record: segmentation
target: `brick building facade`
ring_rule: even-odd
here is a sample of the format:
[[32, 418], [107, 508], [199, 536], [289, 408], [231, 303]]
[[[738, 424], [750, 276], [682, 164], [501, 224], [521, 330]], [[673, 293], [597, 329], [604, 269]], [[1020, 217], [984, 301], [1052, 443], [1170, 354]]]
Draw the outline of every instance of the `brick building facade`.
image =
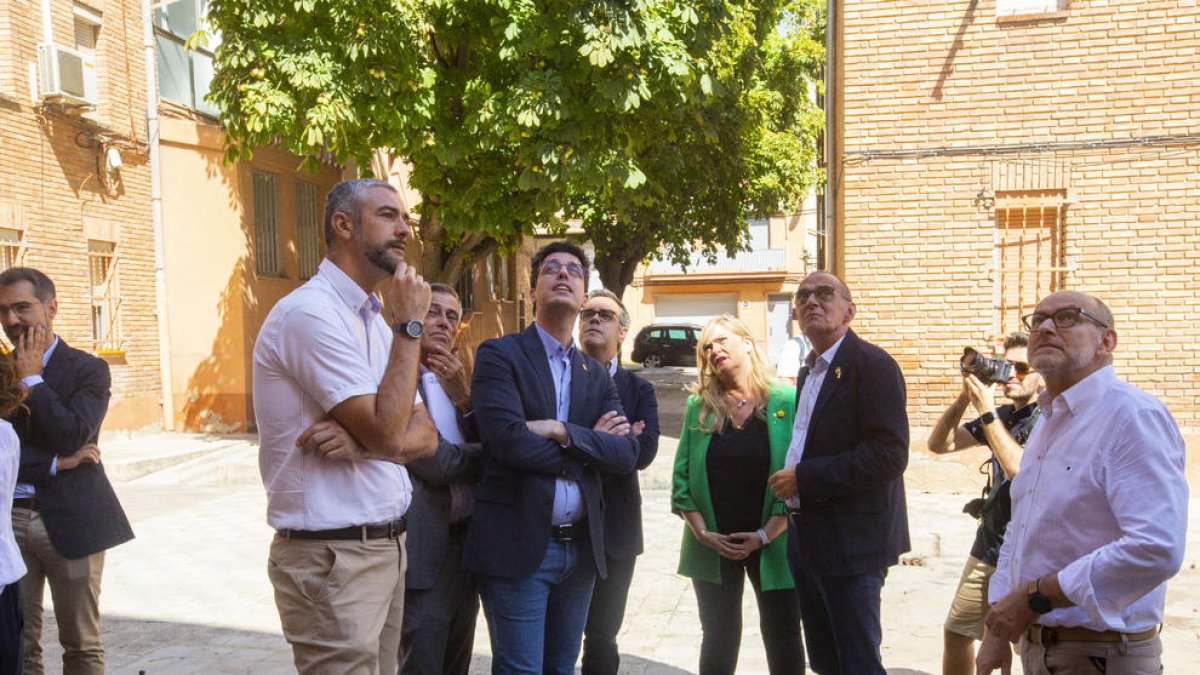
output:
[[[158, 337], [155, 308], [154, 245], [150, 196], [150, 173], [145, 118], [145, 77], [142, 16], [138, 2], [46, 0], [38, 3], [0, 1], [0, 266], [25, 265], [43, 269], [56, 283], [60, 305], [54, 328], [68, 344], [100, 355], [112, 365], [113, 395], [104, 429], [139, 429], [156, 425], [161, 420]], [[56, 95], [45, 78], [55, 74], [65, 95]]]
[[1116, 358], [1117, 372], [1163, 400], [1185, 429], [1200, 430], [1200, 369], [1194, 366], [1200, 319], [1192, 309], [1200, 297], [1200, 59], [1200, 11], [1195, 2], [1156, 0], [1128, 4], [1081, 0], [975, 0], [896, 2], [850, 0], [834, 3], [831, 125], [832, 265], [858, 294], [857, 330], [895, 354], [906, 373], [913, 426], [930, 426], [960, 387], [955, 364], [963, 346], [998, 345], [1039, 298], [1060, 287], [1097, 294], [1113, 308], [1120, 338]]

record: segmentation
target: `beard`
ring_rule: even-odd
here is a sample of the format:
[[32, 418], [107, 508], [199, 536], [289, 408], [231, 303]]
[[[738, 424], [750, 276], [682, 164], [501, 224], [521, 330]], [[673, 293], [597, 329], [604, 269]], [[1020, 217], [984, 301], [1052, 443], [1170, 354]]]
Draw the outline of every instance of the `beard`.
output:
[[365, 251], [365, 256], [371, 263], [390, 274], [394, 273], [398, 265], [399, 260], [394, 257], [390, 247], [397, 244], [403, 244], [404, 240], [392, 240], [382, 244], [374, 245], [367, 247]]

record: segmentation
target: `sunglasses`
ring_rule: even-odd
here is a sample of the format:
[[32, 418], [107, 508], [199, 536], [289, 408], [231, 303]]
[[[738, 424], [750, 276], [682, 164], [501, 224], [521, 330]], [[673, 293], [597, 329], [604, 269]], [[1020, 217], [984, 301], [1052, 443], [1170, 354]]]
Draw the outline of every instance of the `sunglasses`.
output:
[[585, 308], [580, 312], [580, 316], [583, 321], [589, 321], [598, 317], [601, 323], [609, 323], [615, 321], [618, 317], [614, 311], [606, 309], [601, 309]]
[[834, 299], [837, 290], [831, 285], [820, 285], [812, 289], [806, 288], [800, 288], [795, 295], [798, 304], [802, 304], [807, 302], [814, 294], [819, 302], [828, 302]]
[[1029, 363], [1014, 361], [1010, 361], [1014, 369], [1015, 376], [1019, 379], [1024, 379], [1032, 370], [1032, 369]]

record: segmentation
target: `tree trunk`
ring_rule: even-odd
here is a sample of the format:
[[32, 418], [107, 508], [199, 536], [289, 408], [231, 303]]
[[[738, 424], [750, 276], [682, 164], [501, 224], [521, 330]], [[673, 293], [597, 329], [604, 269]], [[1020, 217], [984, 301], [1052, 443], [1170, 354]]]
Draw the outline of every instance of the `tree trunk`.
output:
[[606, 252], [597, 250], [595, 256], [595, 265], [604, 288], [608, 289], [622, 299], [625, 289], [632, 283], [637, 266], [645, 259], [645, 252], [640, 246], [630, 245], [617, 252]]

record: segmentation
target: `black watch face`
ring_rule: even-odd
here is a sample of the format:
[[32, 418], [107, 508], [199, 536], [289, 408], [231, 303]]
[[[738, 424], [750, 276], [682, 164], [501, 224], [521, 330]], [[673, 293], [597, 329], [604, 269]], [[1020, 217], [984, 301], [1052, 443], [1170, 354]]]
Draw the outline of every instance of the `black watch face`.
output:
[[1034, 594], [1029, 596], [1028, 602], [1030, 609], [1039, 614], [1045, 614], [1051, 611], [1052, 607], [1049, 598], [1039, 593]]

